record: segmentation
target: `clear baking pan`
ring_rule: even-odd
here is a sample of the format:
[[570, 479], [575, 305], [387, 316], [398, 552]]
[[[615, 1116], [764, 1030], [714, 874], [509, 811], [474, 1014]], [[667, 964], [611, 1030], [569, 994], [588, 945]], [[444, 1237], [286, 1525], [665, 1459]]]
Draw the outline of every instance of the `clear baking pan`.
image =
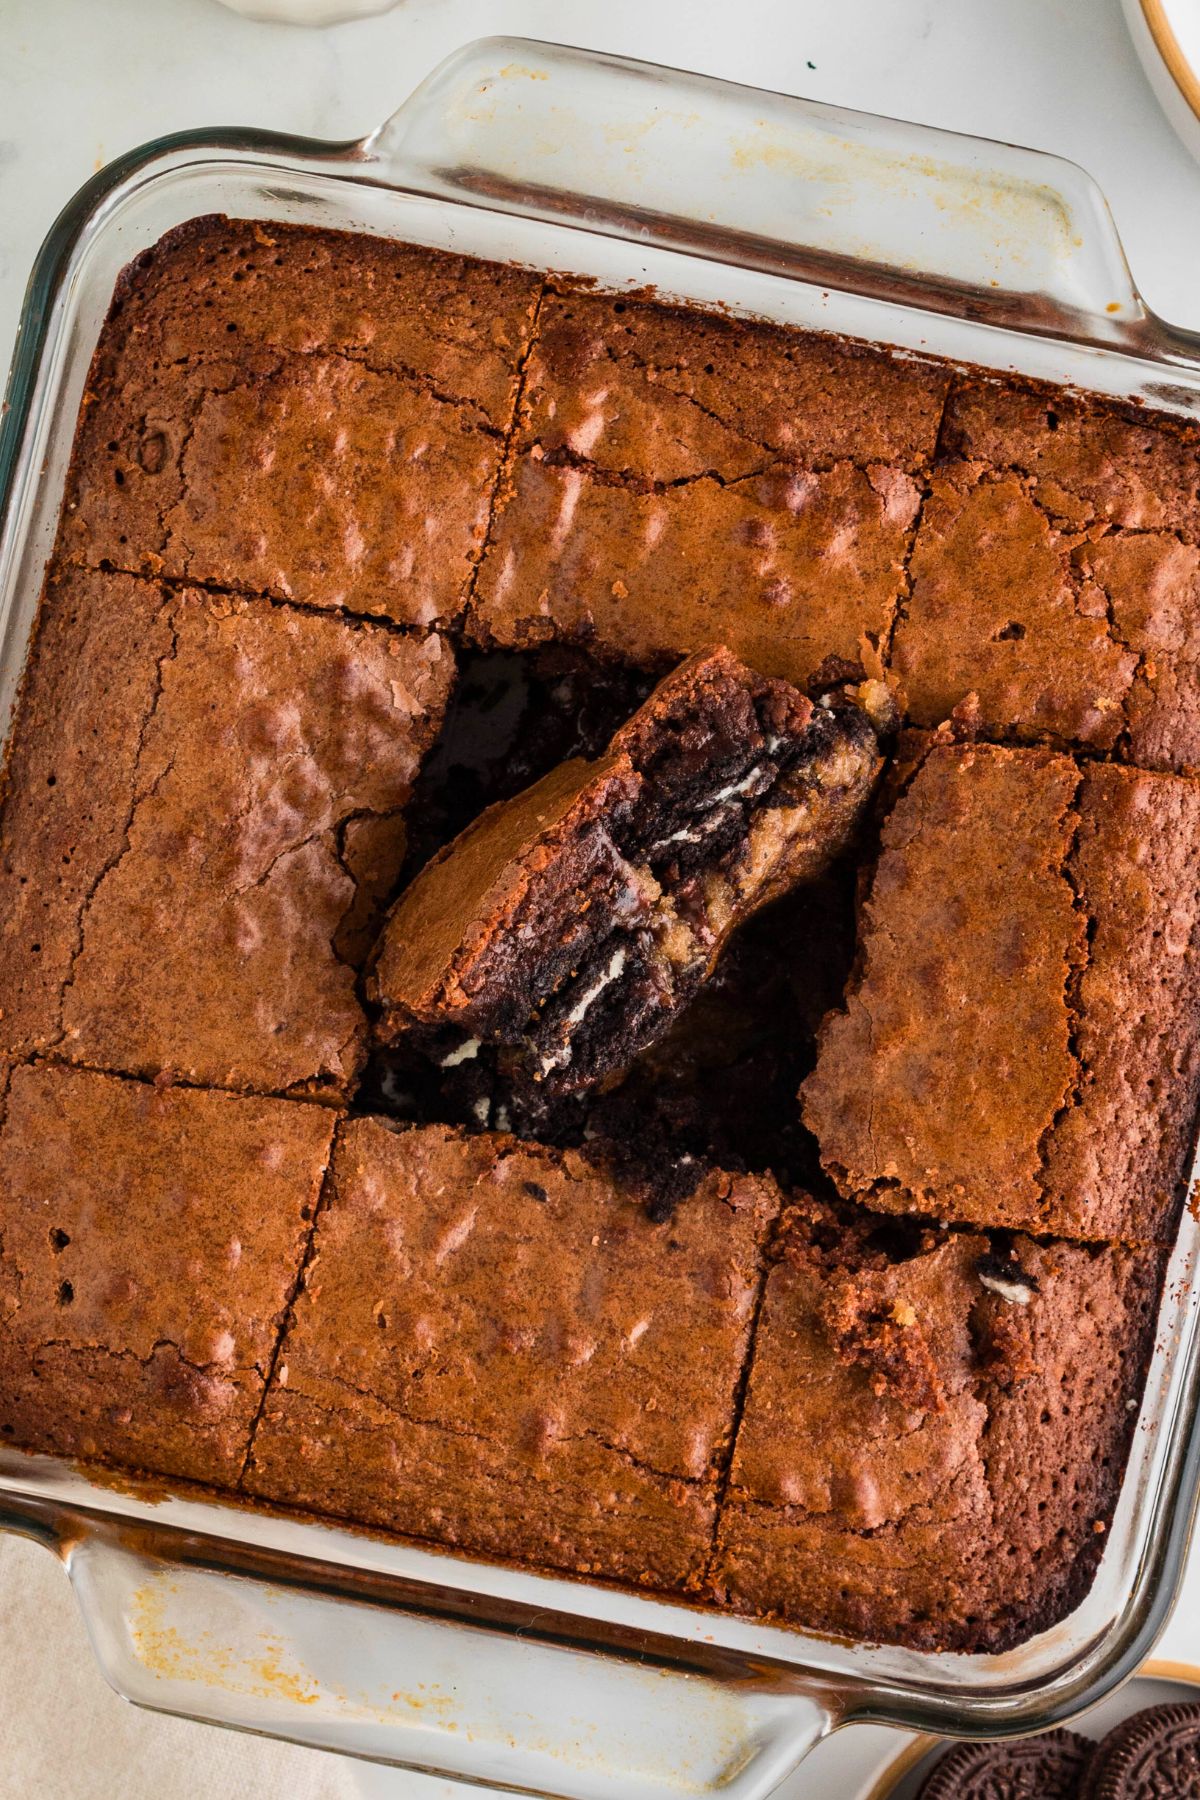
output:
[[[118, 161], [86, 185], [52, 229], [30, 282], [0, 442], [2, 702], [12, 698], [53, 533], [83, 380], [118, 270], [143, 247], [188, 217], [214, 212], [356, 229], [594, 277], [608, 286], [651, 283], [678, 296], [1149, 401], [1184, 413], [1200, 412], [1200, 343], [1151, 316], [1136, 293], [1103, 198], [1079, 169], [1044, 156], [558, 46], [494, 39], [472, 44], [446, 62], [368, 139], [338, 146], [233, 130], [165, 138]], [[141, 1491], [10, 1450], [0, 1458], [0, 1524], [38, 1537], [63, 1557], [105, 1675], [124, 1695], [152, 1707], [519, 1791], [586, 1800], [717, 1793], [748, 1800], [769, 1794], [831, 1727], [865, 1718], [933, 1732], [994, 1736], [1043, 1728], [1093, 1702], [1142, 1661], [1166, 1618], [1180, 1577], [1192, 1519], [1198, 1462], [1197, 1224], [1185, 1213], [1128, 1473], [1095, 1585], [1071, 1618], [1005, 1656], [938, 1655], [834, 1643], [612, 1588], [519, 1571], [159, 1487]]]

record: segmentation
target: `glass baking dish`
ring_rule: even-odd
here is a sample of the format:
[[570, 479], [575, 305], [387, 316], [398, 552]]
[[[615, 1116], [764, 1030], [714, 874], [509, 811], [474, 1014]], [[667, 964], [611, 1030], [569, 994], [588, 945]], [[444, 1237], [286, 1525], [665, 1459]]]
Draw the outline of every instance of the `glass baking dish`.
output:
[[[83, 381], [119, 268], [173, 225], [212, 211], [367, 231], [675, 296], [1200, 413], [1200, 341], [1154, 318], [1136, 293], [1103, 198], [1083, 172], [1057, 159], [618, 59], [527, 41], [491, 39], [469, 45], [437, 69], [378, 131], [362, 141], [330, 145], [239, 130], [166, 137], [119, 160], [88, 183], [53, 227], [30, 279], [0, 438], [0, 705], [10, 709], [55, 528]], [[104, 1674], [119, 1691], [146, 1706], [512, 1790], [579, 1800], [715, 1793], [750, 1800], [772, 1793], [828, 1729], [862, 1718], [947, 1734], [995, 1736], [1041, 1729], [1096, 1701], [1144, 1660], [1169, 1611], [1184, 1564], [1200, 1463], [1199, 1226], [1185, 1212], [1166, 1282], [1156, 1348], [1118, 1508], [1094, 1586], [1070, 1618], [1004, 1656], [939, 1655], [832, 1642], [610, 1587], [501, 1567], [156, 1484], [140, 1486], [9, 1450], [0, 1454], [0, 1526], [36, 1536], [64, 1558]]]

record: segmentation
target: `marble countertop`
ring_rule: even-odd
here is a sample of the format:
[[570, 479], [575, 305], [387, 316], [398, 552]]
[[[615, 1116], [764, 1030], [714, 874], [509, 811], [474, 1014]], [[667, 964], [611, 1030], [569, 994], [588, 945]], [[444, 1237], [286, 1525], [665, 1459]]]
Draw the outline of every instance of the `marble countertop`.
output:
[[[1174, 322], [1200, 331], [1200, 171], [1160, 114], [1129, 44], [1117, 0], [849, 0], [834, 8], [814, 0], [740, 0], [732, 8], [693, 0], [408, 0], [381, 17], [323, 31], [252, 23], [207, 0], [5, 0], [0, 14], [0, 360], [7, 364], [30, 264], [54, 216], [87, 176], [121, 151], [165, 132], [200, 126], [253, 124], [335, 139], [361, 135], [381, 121], [442, 56], [472, 37], [503, 31], [608, 49], [808, 96], [1055, 151], [1095, 175], [1110, 203], [1136, 279], [1150, 305]], [[0, 1708], [8, 1709], [0, 1797], [39, 1791], [75, 1800], [121, 1793], [124, 1800], [168, 1800], [201, 1792], [199, 1769], [220, 1761], [217, 1791], [272, 1800], [280, 1793], [396, 1800], [443, 1800], [469, 1791], [294, 1750], [286, 1764], [264, 1761], [265, 1748], [119, 1709], [89, 1662], [84, 1636], [52, 1560], [36, 1548], [0, 1539]], [[848, 1793], [888, 1734], [858, 1727], [819, 1749], [786, 1798]], [[1200, 1663], [1200, 1558], [1193, 1556], [1190, 1580], [1158, 1654]], [[61, 1774], [63, 1748], [74, 1757], [67, 1786]], [[19, 1737], [20, 1786], [9, 1751]]]

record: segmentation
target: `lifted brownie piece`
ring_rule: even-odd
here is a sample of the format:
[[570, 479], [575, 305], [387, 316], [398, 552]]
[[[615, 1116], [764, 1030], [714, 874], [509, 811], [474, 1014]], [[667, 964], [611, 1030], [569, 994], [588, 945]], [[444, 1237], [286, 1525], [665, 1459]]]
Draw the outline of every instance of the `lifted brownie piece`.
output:
[[15, 1057], [43, 1047], [91, 1066], [238, 1088], [343, 1092], [360, 1060], [365, 1030], [351, 959], [374, 928], [373, 910], [395, 883], [403, 856], [401, 813], [446, 702], [454, 670], [445, 642], [195, 591], [171, 593], [143, 581], [75, 569], [50, 581], [13, 738], [0, 836], [0, 996], [2, 1048]]
[[428, 628], [458, 614], [479, 552], [541, 279], [523, 272], [363, 236], [208, 219], [176, 231], [126, 269], [94, 359], [69, 483], [61, 544], [65, 555], [86, 562], [369, 614]]
[[[475, 1056], [481, 1043], [500, 1046], [510, 1074], [563, 1090], [582, 1088], [627, 1063], [666, 1028], [707, 977], [730, 933], [758, 908], [827, 868], [853, 835], [881, 763], [875, 724], [849, 697], [815, 705], [790, 684], [757, 676], [723, 648], [690, 658], [667, 678], [614, 737], [602, 760], [567, 762], [517, 798], [491, 807], [420, 874], [399, 900], [382, 937], [370, 989], [383, 1005], [383, 1036], [390, 1041], [411, 1027], [458, 1030], [439, 1046], [450, 1064]], [[889, 701], [880, 684], [864, 684], [880, 718]]]
[[0, 1429], [6, 1441], [30, 1448], [230, 1486], [239, 1478], [285, 1310], [309, 1235], [330, 1147], [333, 1119], [324, 1107], [145, 1084], [94, 1073], [36, 1064], [13, 1072], [0, 1142]]
[[714, 1578], [734, 1606], [811, 1630], [929, 1649], [1000, 1651], [1048, 1627], [1078, 1604], [1090, 1583], [1118, 1494], [1152, 1339], [1162, 1258], [1155, 1253], [928, 1232], [898, 1240], [895, 1227], [863, 1214], [856, 1226], [806, 1202], [788, 1211], [765, 1293], [719, 1534]]
[[779, 1200], [770, 1180], [714, 1173], [661, 1224], [582, 1156], [439, 1127], [399, 1129], [370, 1118], [339, 1125], [328, 1200], [253, 1446], [246, 1484], [252, 1494], [489, 1555], [659, 1587], [689, 1588], [700, 1580], [711, 1538], [718, 1467], [727, 1443], [760, 1273], [759, 1247]]
[[661, 663], [721, 640], [763, 672], [802, 682], [832, 658], [857, 666], [866, 637], [876, 648], [886, 641], [904, 582], [903, 566], [949, 378], [946, 370], [822, 336], [609, 295], [550, 293], [542, 304], [515, 441], [470, 613], [471, 628], [482, 641], [519, 647], [575, 636], [632, 662]]
[[862, 915], [860, 970], [845, 1003], [822, 1027], [816, 1068], [802, 1086], [804, 1115], [839, 1190], [876, 1208], [1089, 1239], [1167, 1240], [1182, 1196], [1200, 1089], [1200, 974], [1195, 931], [1200, 899], [1200, 785], [1186, 778], [1075, 761], [1050, 751], [938, 744], [931, 748], [884, 825], [881, 853]]

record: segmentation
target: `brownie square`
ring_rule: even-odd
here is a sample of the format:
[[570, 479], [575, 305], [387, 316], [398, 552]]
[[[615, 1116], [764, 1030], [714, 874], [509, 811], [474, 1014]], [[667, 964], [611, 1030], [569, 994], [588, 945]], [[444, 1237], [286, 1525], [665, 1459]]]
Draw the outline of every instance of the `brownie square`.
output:
[[1083, 532], [1059, 529], [1019, 477], [978, 464], [950, 464], [934, 474], [911, 557], [911, 592], [897, 627], [891, 666], [905, 693], [910, 719], [922, 726], [937, 726], [970, 694], [977, 696], [979, 724], [986, 733], [1112, 751], [1125, 727], [1125, 707], [1139, 664], [1138, 654], [1112, 624], [1104, 591], [1089, 573], [1090, 541]]
[[814, 336], [608, 296], [548, 295], [529, 362], [515, 457], [504, 480], [469, 621], [483, 640], [512, 646], [578, 636], [631, 660], [654, 663], [721, 641], [764, 673], [801, 681], [831, 659], [859, 663], [864, 635], [879, 646], [890, 631], [920, 496], [919, 478], [932, 452], [948, 377], [944, 371]]
[[192, 590], [172, 593], [125, 577], [74, 570], [50, 585], [16, 730], [1, 835], [0, 885], [7, 925], [0, 947], [0, 1002], [6, 1051], [49, 1048], [87, 1065], [235, 1088], [343, 1092], [361, 1060], [366, 1030], [349, 958], [368, 932], [370, 909], [395, 884], [404, 843], [396, 825], [446, 702], [454, 665], [444, 641]]
[[1000, 1254], [983, 1235], [927, 1233], [924, 1241], [899, 1247], [864, 1214], [857, 1230], [835, 1223], [824, 1209], [803, 1205], [789, 1212], [766, 1290], [719, 1532], [715, 1576], [732, 1604], [803, 1628], [930, 1649], [999, 1651], [1054, 1622], [1079, 1603], [1091, 1582], [1119, 1490], [1152, 1335], [1159, 1255], [1110, 1247], [1043, 1246], [1018, 1236]]
[[717, 1470], [728, 1436], [759, 1278], [759, 1246], [778, 1199], [771, 1181], [713, 1173], [661, 1224], [583, 1157], [491, 1135], [466, 1136], [442, 1127], [399, 1129], [361, 1118], [339, 1127], [328, 1202], [255, 1440], [246, 1486], [254, 1494], [487, 1554], [662, 1587], [691, 1588], [702, 1575], [713, 1527]]
[[955, 384], [948, 401], [939, 450], [947, 458], [936, 472], [911, 557], [912, 590], [896, 630], [893, 666], [906, 689], [912, 721], [933, 727], [973, 691], [986, 734], [1112, 751], [1131, 763], [1183, 772], [1200, 765], [1200, 582], [1200, 465], [1195, 428], [1160, 416], [1140, 417], [1093, 397], [971, 381]]
[[1010, 469], [1028, 481], [1041, 506], [1069, 527], [1084, 528], [1101, 523], [1118, 529], [1167, 531], [1195, 541], [1200, 534], [1200, 441], [1195, 426], [1162, 413], [1144, 414], [1113, 401], [1052, 388], [990, 379], [958, 380], [949, 396], [942, 435], [942, 448], [950, 456], [987, 461], [998, 469]]
[[1090, 1239], [1161, 1240], [1171, 1235], [1186, 1176], [1200, 1091], [1200, 984], [1194, 928], [1200, 900], [1200, 786], [1186, 778], [1071, 760], [1051, 751], [934, 744], [884, 824], [881, 851], [862, 914], [860, 970], [845, 1003], [821, 1028], [816, 1068], [802, 1087], [804, 1115], [839, 1190], [877, 1208]]
[[110, 1076], [43, 1065], [13, 1071], [0, 1143], [0, 1433], [24, 1447], [232, 1486], [241, 1471], [290, 1292], [295, 1282], [315, 1212], [332, 1133], [332, 1116], [323, 1106], [154, 1086]]
[[174, 235], [128, 270], [94, 359], [67, 500], [61, 547], [68, 558], [428, 626], [459, 612], [480, 548], [540, 279], [517, 272], [373, 240], [209, 220]]

